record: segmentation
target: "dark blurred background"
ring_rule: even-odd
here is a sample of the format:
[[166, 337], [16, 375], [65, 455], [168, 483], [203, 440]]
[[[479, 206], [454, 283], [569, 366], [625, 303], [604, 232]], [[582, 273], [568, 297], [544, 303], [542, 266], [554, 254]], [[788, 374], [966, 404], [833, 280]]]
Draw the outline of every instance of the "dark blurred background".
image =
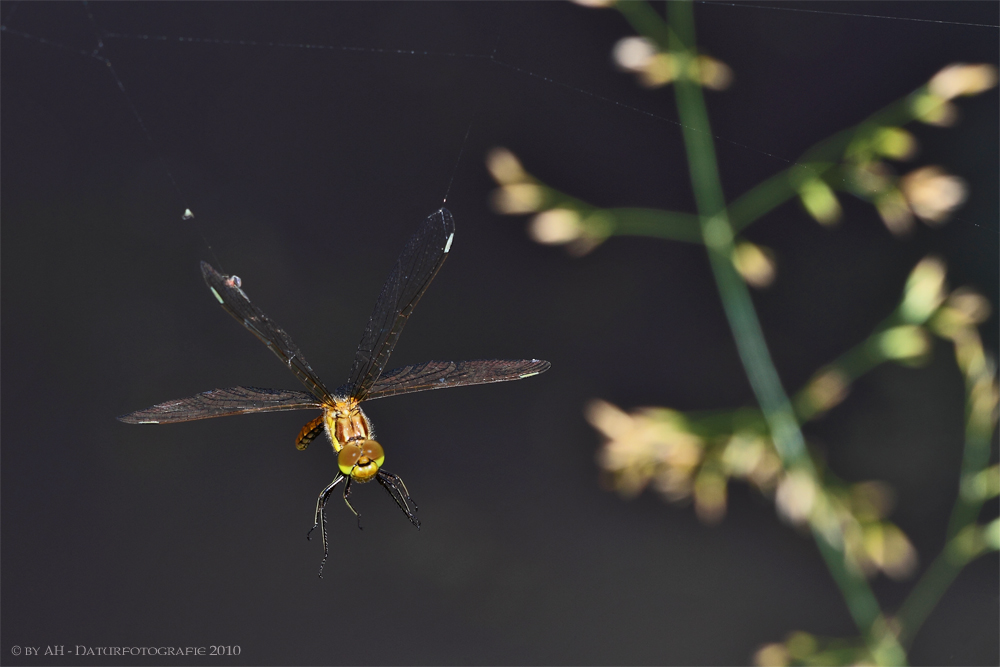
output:
[[[618, 13], [552, 3], [2, 3], [2, 50], [2, 663], [7, 664], [493, 664], [738, 664], [794, 629], [826, 636], [854, 636], [857, 630], [812, 541], [779, 521], [769, 500], [732, 483], [727, 519], [711, 528], [650, 492], [630, 502], [600, 488], [595, 458], [600, 438], [582, 418], [585, 402], [597, 396], [623, 407], [726, 408], [753, 402], [701, 247], [633, 238], [613, 239], [581, 260], [528, 240], [522, 220], [492, 213], [484, 154], [505, 145], [545, 182], [597, 205], [693, 209], [678, 125], [630, 109], [675, 118], [671, 88], [646, 92], [609, 62], [612, 45], [631, 32]], [[806, 148], [907, 93], [950, 62], [997, 62], [997, 3], [890, 3], [696, 5], [700, 46], [736, 70], [732, 89], [708, 96], [724, 185], [730, 199], [787, 166]], [[538, 357], [552, 361], [552, 371], [523, 382], [412, 395], [366, 405], [392, 469], [403, 477], [421, 508], [418, 533], [376, 486], [356, 489], [365, 531], [336, 499], [331, 506], [332, 559], [322, 582], [316, 576], [322, 546], [305, 540], [317, 494], [335, 475], [335, 460], [319, 440], [304, 454], [292, 442], [311, 413], [279, 413], [157, 427], [121, 425], [114, 416], [209, 389], [240, 384], [300, 388], [272, 355], [220, 309], [200, 278], [199, 259], [241, 276], [249, 296], [288, 331], [331, 387], [344, 381], [367, 316], [399, 250], [420, 221], [440, 204], [453, 176], [448, 203], [458, 227], [451, 257], [408, 324], [390, 366], [435, 359]], [[778, 282], [755, 298], [782, 380], [794, 391], [821, 365], [865, 338], [898, 301], [908, 271], [929, 252], [947, 260], [951, 285], [973, 285], [998, 305], [998, 94], [959, 100], [962, 116], [955, 128], [914, 127], [922, 149], [915, 165], [939, 164], [969, 181], [971, 198], [948, 225], [893, 238], [869, 205], [846, 198], [839, 228], [821, 229], [794, 201], [754, 225], [745, 235], [777, 253]], [[898, 492], [897, 522], [913, 540], [924, 567], [940, 550], [956, 489], [963, 434], [963, 388], [950, 347], [940, 343], [924, 369], [883, 366], [856, 384], [848, 400], [805, 432], [841, 478], [887, 480]], [[963, 570], [916, 640], [910, 657], [917, 665], [998, 663], [998, 562], [995, 552]], [[241, 646], [231, 659], [13, 657], [12, 646]], [[886, 611], [894, 610], [913, 586], [880, 578], [873, 585]], [[128, 93], [95, 57], [95, 25], [112, 33], [102, 48]], [[997, 351], [996, 314], [982, 328], [988, 348]]]

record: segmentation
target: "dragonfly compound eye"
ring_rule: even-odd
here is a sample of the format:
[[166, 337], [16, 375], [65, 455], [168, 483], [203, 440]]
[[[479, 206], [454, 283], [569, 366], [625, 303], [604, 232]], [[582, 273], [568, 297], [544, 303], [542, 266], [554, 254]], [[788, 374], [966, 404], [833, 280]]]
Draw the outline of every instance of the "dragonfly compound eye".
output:
[[384, 461], [384, 452], [380, 444], [373, 440], [366, 440], [356, 444], [346, 445], [338, 454], [338, 467], [343, 474], [348, 475], [357, 482], [367, 482], [374, 478]]
[[338, 454], [338, 466], [341, 472], [345, 475], [351, 475], [354, 468], [363, 454], [361, 448], [353, 444], [348, 444], [343, 447]]
[[383, 465], [385, 456], [384, 451], [380, 444], [376, 441], [372, 440], [366, 440], [361, 444], [362, 457], [365, 457], [374, 463], [376, 467], [380, 467]]
[[370, 481], [375, 478], [375, 476], [384, 461], [384, 453], [382, 447], [375, 440], [367, 440], [360, 443], [361, 454], [356, 464], [350, 474], [353, 480], [362, 483]]

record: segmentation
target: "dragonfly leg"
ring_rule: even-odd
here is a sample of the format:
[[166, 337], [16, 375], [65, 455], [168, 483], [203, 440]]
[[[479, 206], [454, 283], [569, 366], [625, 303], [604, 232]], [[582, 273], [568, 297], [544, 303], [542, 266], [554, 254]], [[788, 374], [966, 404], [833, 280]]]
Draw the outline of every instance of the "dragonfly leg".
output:
[[398, 475], [381, 470], [376, 474], [376, 479], [386, 490], [414, 526], [420, 529], [420, 523], [414, 514], [417, 510], [417, 506], [410, 496], [406, 487], [402, 480]]
[[352, 481], [349, 477], [345, 486], [343, 494], [343, 498], [348, 507], [356, 516], [359, 529], [363, 529], [360, 519], [360, 515], [353, 507], [349, 501], [349, 499], [351, 492], [351, 481]]
[[328, 557], [328, 542], [326, 526], [325, 506], [335, 486], [345, 479], [344, 475], [339, 474], [327, 487], [325, 487], [318, 496], [314, 518], [314, 524], [307, 534], [307, 539], [311, 539], [311, 533], [319, 526], [321, 530], [324, 554], [319, 571], [319, 577], [322, 578], [323, 574], [323, 570]]

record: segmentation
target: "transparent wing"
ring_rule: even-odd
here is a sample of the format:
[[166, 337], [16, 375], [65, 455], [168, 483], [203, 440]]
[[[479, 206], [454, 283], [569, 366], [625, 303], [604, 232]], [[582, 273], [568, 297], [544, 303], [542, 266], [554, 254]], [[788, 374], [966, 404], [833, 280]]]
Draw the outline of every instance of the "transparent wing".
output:
[[432, 361], [397, 368], [386, 371], [372, 387], [367, 396], [368, 400], [397, 395], [450, 387], [456, 387], [516, 380], [526, 378], [544, 372], [550, 368], [550, 363], [545, 360], [523, 360]]
[[377, 382], [395, 345], [408, 317], [447, 257], [454, 234], [454, 221], [449, 211], [442, 208], [429, 216], [407, 243], [382, 289], [357, 350], [348, 382], [345, 386], [346, 393], [360, 401], [369, 397], [372, 386]]
[[254, 305], [240, 288], [239, 278], [221, 275], [205, 262], [201, 262], [201, 269], [205, 280], [213, 294], [227, 312], [248, 329], [270, 349], [296, 376], [309, 390], [314, 397], [324, 402], [333, 403], [333, 398], [306, 360], [304, 356], [286, 332]]
[[182, 422], [224, 416], [252, 413], [322, 408], [322, 403], [318, 402], [311, 393], [297, 390], [281, 390], [240, 386], [228, 388], [211, 390], [191, 397], [166, 402], [118, 417], [120, 421], [133, 424]]

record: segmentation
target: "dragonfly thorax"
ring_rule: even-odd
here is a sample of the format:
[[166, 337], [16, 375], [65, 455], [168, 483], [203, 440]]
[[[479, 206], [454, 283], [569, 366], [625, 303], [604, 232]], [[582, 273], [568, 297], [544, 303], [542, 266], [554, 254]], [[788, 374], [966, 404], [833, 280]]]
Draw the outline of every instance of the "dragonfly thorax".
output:
[[369, 439], [372, 435], [371, 423], [355, 401], [349, 399], [345, 401], [338, 401], [331, 407], [325, 408], [324, 421], [326, 431], [335, 452], [340, 452], [345, 445]]

